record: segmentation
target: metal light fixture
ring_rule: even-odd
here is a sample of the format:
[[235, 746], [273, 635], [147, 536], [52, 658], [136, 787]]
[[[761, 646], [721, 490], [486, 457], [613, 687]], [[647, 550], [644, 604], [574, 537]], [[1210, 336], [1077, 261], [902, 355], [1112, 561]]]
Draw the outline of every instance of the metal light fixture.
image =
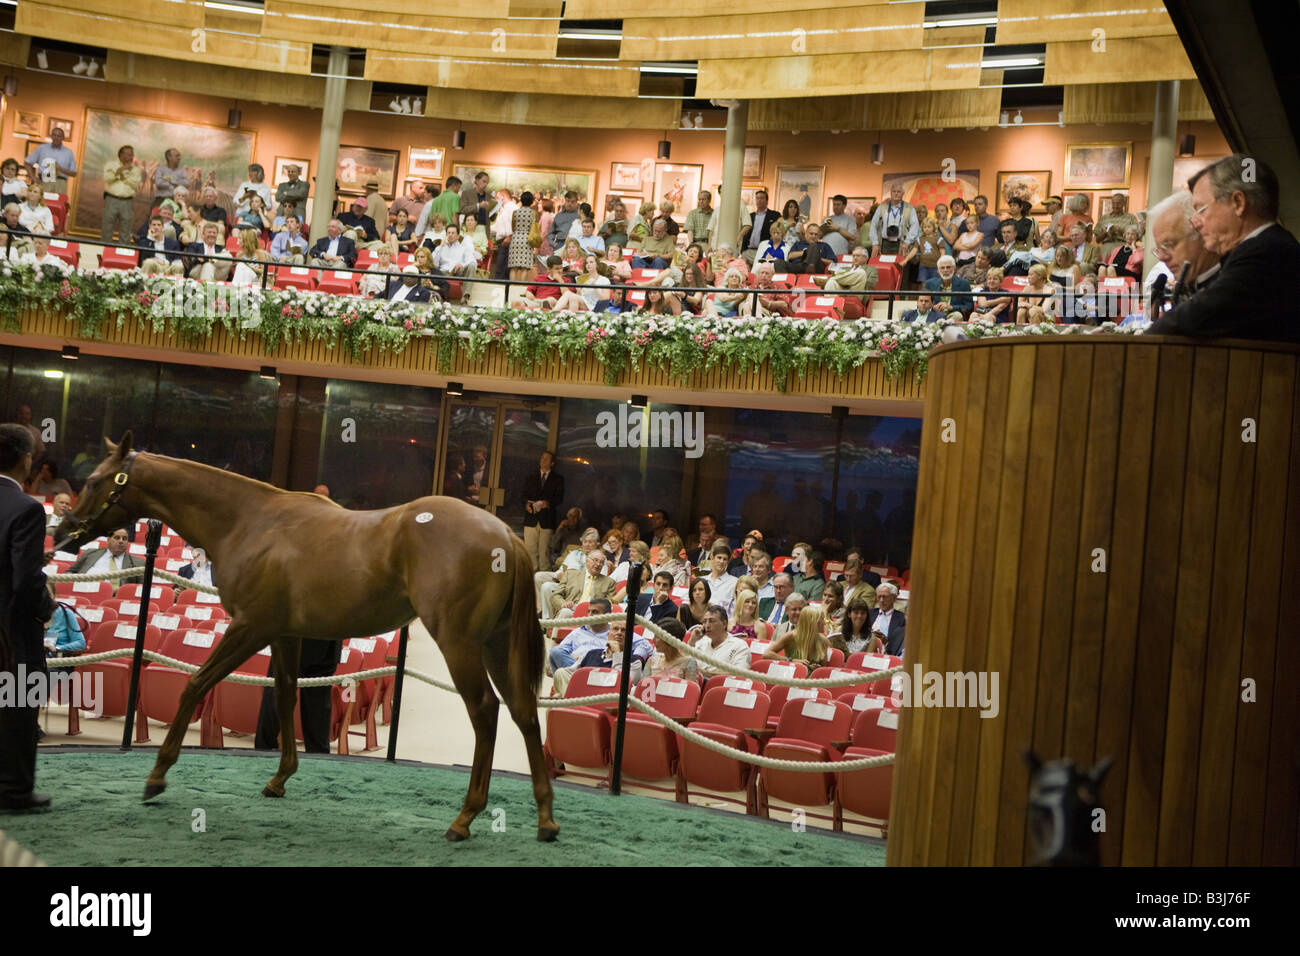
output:
[[1018, 126], [1024, 124], [1024, 119], [1023, 114], [1019, 109], [1012, 119], [1012, 124]]
[[1189, 133], [1185, 135], [1180, 139], [1179, 146], [1179, 156], [1191, 156], [1195, 154], [1196, 139], [1195, 135]]
[[18, 82], [17, 77], [11, 74], [4, 79], [3, 86], [3, 91], [6, 97], [12, 97], [16, 95], [18, 88]]
[[79, 359], [79, 347], [71, 345], [65, 345], [61, 352], [61, 357], [70, 360], [75, 360]]
[[883, 144], [876, 142], [871, 149], [871, 163], [875, 165], [882, 165], [884, 161], [884, 153]]
[[666, 138], [659, 141], [657, 145], [657, 158], [660, 160], [666, 160], [670, 159], [671, 151], [671, 142]]
[[99, 62], [92, 58], [87, 65], [86, 76], [93, 77], [99, 73], [100, 67]]
[[644, 408], [649, 403], [648, 396], [639, 394], [633, 394], [627, 403], [632, 406]]
[[463, 395], [464, 389], [463, 384], [460, 382], [449, 381], [446, 386], [445, 391], [448, 396], [455, 397], [459, 397]]
[[228, 110], [228, 120], [227, 124], [230, 129], [236, 129], [240, 128], [242, 121], [242, 111], [236, 106]]
[[43, 49], [37, 51], [36, 55], [36, 59], [38, 67], [43, 70], [47, 70], [49, 65], [47, 52]]
[[82, 75], [86, 73], [88, 68], [85, 56], [79, 58], [79, 60], [77, 64], [71, 68], [72, 72], [79, 75]]
[[452, 134], [452, 148], [458, 150], [464, 149], [466, 142], [466, 135], [464, 130], [459, 128]]
[[259, 374], [260, 378], [272, 380], [276, 379], [277, 375], [276, 368], [273, 366], [261, 366]]

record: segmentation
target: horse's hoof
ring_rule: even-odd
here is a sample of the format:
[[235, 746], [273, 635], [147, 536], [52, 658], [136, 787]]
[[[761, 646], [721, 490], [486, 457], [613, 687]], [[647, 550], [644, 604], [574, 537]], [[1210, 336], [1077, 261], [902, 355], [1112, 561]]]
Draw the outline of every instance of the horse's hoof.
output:
[[470, 834], [458, 831], [453, 827], [449, 827], [443, 837], [449, 842], [462, 842], [470, 838]]
[[558, 836], [558, 826], [553, 827], [539, 827], [537, 833], [537, 838], [539, 842], [555, 842]]
[[143, 794], [142, 802], [146, 802], [161, 794], [165, 789], [165, 783], [147, 783]]
[[262, 794], [264, 797], [273, 798], [282, 798], [284, 795], [284, 791], [277, 792], [268, 785], [263, 789]]

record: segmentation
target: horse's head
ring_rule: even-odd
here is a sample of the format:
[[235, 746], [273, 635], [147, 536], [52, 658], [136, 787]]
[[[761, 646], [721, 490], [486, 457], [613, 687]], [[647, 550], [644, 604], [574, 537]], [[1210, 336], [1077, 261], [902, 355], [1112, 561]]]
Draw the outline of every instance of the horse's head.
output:
[[83, 543], [124, 524], [131, 517], [120, 500], [127, 488], [130, 465], [135, 453], [132, 449], [133, 434], [127, 429], [118, 445], [105, 438], [106, 457], [99, 463], [87, 479], [75, 507], [65, 515], [60, 527], [64, 535], [55, 545], [55, 550], [65, 550], [65, 546], [79, 547]]
[[1111, 757], [1104, 758], [1090, 770], [1080, 772], [1069, 758], [1044, 763], [1030, 750], [1024, 755], [1031, 772], [1029, 807], [1029, 832], [1035, 865], [1096, 865], [1098, 853], [1097, 832], [1093, 827], [1094, 811], [1101, 807], [1100, 784], [1113, 762]]

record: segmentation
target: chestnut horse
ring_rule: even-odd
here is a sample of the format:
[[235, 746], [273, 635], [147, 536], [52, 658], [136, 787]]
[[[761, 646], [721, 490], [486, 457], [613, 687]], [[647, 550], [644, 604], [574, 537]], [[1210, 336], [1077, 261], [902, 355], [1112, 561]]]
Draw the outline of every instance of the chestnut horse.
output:
[[196, 706], [234, 668], [270, 644], [281, 733], [281, 763], [262, 794], [279, 798], [298, 764], [294, 735], [294, 713], [301, 638], [340, 640], [398, 629], [418, 616], [438, 643], [474, 728], [476, 741], [468, 791], [461, 812], [445, 834], [450, 841], [467, 839], [471, 822], [486, 805], [499, 704], [492, 683], [502, 695], [526, 742], [538, 815], [538, 840], [553, 840], [559, 831], [552, 815], [553, 792], [543, 756], [536, 702], [544, 661], [544, 642], [535, 614], [532, 563], [521, 541], [498, 519], [455, 498], [433, 496], [379, 511], [350, 511], [316, 494], [289, 492], [203, 464], [132, 450], [132, 433], [127, 431], [118, 446], [105, 439], [108, 454], [87, 480], [79, 501], [62, 525], [70, 535], [58, 544], [78, 544], [143, 516], [161, 519], [194, 545], [204, 547], [219, 576], [221, 600], [232, 621], [208, 660], [188, 683], [144, 791], [145, 801], [161, 793]]

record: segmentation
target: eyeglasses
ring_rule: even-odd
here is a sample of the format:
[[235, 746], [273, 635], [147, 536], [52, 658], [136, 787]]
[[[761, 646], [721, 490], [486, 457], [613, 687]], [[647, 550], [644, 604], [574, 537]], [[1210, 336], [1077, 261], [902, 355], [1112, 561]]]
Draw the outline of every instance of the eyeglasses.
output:
[[1194, 204], [1192, 208], [1193, 215], [1199, 217], [1204, 215], [1208, 209], [1210, 203], [1202, 203], [1198, 204]]
[[1172, 254], [1175, 248], [1181, 240], [1173, 242], [1162, 242], [1155, 245], [1153, 251], [1160, 257]]

